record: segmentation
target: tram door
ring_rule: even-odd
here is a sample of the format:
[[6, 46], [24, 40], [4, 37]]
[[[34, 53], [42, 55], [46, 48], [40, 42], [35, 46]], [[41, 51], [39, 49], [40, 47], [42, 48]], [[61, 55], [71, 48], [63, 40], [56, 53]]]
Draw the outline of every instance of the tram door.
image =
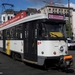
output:
[[36, 51], [36, 44], [35, 31], [35, 23], [29, 22], [30, 23], [26, 23], [24, 26], [24, 35], [25, 33], [24, 40], [24, 58], [28, 60], [35, 61], [37, 60], [36, 56], [37, 58]]

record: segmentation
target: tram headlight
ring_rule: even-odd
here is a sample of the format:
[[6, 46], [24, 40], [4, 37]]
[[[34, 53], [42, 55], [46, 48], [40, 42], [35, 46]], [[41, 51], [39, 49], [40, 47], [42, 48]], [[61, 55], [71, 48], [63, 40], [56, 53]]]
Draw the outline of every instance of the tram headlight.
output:
[[65, 51], [64, 50], [63, 46], [61, 46], [60, 49], [61, 52]]

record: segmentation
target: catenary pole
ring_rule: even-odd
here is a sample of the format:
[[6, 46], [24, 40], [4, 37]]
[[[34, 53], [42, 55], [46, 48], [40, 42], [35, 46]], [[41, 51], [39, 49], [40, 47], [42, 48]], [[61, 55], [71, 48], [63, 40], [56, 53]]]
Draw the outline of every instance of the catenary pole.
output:
[[71, 31], [70, 33], [71, 29], [70, 20], [70, 0], [68, 0], [68, 20], [69, 32], [69, 37], [71, 37]]

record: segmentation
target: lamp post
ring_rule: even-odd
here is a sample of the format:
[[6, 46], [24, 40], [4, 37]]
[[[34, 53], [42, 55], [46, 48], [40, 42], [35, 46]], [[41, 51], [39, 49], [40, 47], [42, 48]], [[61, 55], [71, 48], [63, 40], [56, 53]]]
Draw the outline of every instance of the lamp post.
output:
[[68, 0], [68, 19], [69, 31], [69, 38], [71, 34], [70, 29], [71, 31], [70, 19], [70, 0]]

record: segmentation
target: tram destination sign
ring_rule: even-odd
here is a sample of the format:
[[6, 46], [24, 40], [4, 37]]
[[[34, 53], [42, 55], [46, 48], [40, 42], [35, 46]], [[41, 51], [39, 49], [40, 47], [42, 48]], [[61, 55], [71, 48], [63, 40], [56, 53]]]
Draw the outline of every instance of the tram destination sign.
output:
[[63, 15], [53, 14], [48, 14], [48, 18], [51, 19], [62, 20], [64, 20], [64, 16]]

